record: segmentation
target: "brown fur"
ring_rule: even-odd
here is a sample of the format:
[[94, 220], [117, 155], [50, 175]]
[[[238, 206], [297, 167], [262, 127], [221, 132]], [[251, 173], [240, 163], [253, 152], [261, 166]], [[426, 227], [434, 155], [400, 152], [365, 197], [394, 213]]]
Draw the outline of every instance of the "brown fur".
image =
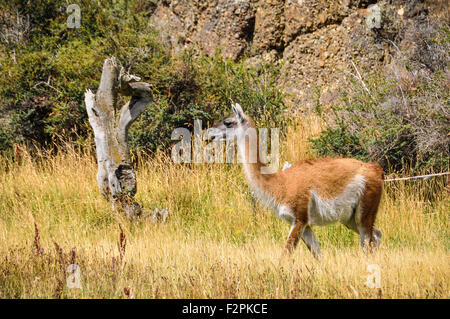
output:
[[[287, 250], [292, 251], [296, 246], [301, 236], [311, 251], [320, 255], [320, 251], [314, 252], [314, 249], [319, 250], [317, 240], [309, 227], [309, 211], [313, 189], [322, 200], [332, 199], [344, 193], [350, 183], [359, 175], [363, 176], [365, 180], [364, 188], [360, 198], [355, 197], [355, 203], [352, 204], [353, 214], [349, 219], [341, 220], [347, 227], [360, 234], [362, 246], [365, 247], [365, 239], [369, 238], [369, 244], [378, 244], [381, 234], [374, 226], [383, 188], [383, 172], [381, 166], [372, 162], [367, 163], [351, 158], [330, 158], [309, 159], [297, 162], [285, 171], [278, 171], [272, 174], [262, 174], [261, 169], [264, 165], [259, 160], [259, 143], [256, 143], [256, 148], [250, 148], [250, 140], [246, 137], [244, 153], [246, 169], [252, 182], [260, 190], [278, 205], [289, 208], [288, 216], [283, 210], [282, 214], [289, 222], [293, 216], [293, 225], [286, 244]], [[237, 128], [242, 129], [255, 128], [252, 120], [245, 115], [240, 105], [234, 104], [232, 110], [236, 113], [213, 127], [215, 136], [222, 136], [225, 128]], [[256, 163], [249, 163], [249, 158], [256, 159]]]
[[[361, 220], [361, 225], [369, 236], [369, 243], [373, 244], [373, 229], [383, 188], [383, 170], [379, 164], [372, 162], [364, 162], [351, 158], [329, 158], [308, 159], [297, 162], [285, 171], [279, 171], [273, 174], [261, 174], [261, 167], [265, 165], [259, 162], [259, 156], [257, 156], [257, 163], [249, 164], [252, 176], [258, 187], [266, 192], [278, 202], [291, 208], [295, 216], [295, 223], [287, 242], [286, 247], [290, 252], [296, 247], [303, 230], [308, 223], [308, 209], [312, 188], [316, 191], [322, 199], [334, 198], [343, 192], [351, 180], [357, 175], [363, 175], [367, 181], [361, 200], [362, 209]], [[246, 158], [249, 158], [249, 144], [247, 140], [246, 147]]]

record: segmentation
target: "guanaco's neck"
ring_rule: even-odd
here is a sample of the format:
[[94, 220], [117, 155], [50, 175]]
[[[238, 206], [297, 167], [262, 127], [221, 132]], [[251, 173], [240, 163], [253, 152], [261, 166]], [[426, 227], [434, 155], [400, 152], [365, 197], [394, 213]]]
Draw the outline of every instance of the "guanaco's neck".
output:
[[[259, 139], [258, 132], [255, 128], [256, 134], [256, 139], [251, 142], [248, 136], [238, 138], [237, 141], [239, 149], [243, 157], [243, 166], [247, 179], [249, 183], [260, 198], [261, 197], [270, 197], [271, 204], [280, 204], [281, 196], [280, 187], [281, 189], [283, 183], [277, 171], [270, 174], [266, 174], [272, 169], [270, 167], [260, 161], [259, 152]], [[267, 198], [263, 199], [267, 202]]]

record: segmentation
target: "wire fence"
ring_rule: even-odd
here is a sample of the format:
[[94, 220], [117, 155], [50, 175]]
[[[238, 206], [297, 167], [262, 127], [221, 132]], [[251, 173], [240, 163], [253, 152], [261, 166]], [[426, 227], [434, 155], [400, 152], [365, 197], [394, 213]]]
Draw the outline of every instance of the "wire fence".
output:
[[384, 182], [398, 181], [405, 180], [413, 180], [413, 181], [421, 179], [427, 179], [431, 177], [439, 176], [450, 175], [450, 172], [442, 172], [444, 173], [439, 173], [424, 175], [408, 177], [394, 178], [389, 179], [385, 179]]
[[[410, 180], [417, 181], [415, 180], [425, 179], [425, 180], [431, 177], [440, 176], [450, 175], [450, 172], [441, 172], [443, 173], [439, 173], [424, 175], [408, 177], [392, 178], [388, 179], [384, 179], [384, 182], [398, 181], [405, 180]], [[291, 163], [286, 161], [283, 166], [282, 171], [283, 171], [292, 166], [292, 164]]]

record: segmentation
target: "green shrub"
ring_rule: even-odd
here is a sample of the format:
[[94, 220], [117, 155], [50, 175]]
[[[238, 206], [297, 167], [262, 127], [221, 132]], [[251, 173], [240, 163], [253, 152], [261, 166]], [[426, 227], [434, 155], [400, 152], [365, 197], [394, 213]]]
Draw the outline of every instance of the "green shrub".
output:
[[284, 94], [274, 85], [280, 68], [270, 65], [264, 65], [259, 69], [246, 67], [245, 59], [237, 63], [222, 57], [218, 51], [214, 57], [198, 56], [190, 51], [177, 58], [172, 58], [170, 72], [168, 69], [166, 77], [158, 89], [154, 91], [155, 103], [147, 109], [137, 120], [130, 131], [131, 147], [153, 151], [157, 149], [166, 149], [171, 142], [171, 133], [174, 128], [181, 127], [193, 129], [194, 119], [202, 120], [204, 129], [216, 121], [231, 113], [229, 105], [233, 102], [240, 103], [259, 125], [266, 127], [280, 127], [284, 129], [289, 119], [285, 113], [286, 107], [283, 101]]
[[[0, 110], [10, 110], [7, 117], [9, 137], [2, 147], [7, 148], [15, 142], [36, 145], [42, 147], [61, 141], [92, 145], [93, 141], [87, 138], [91, 132], [84, 104], [84, 91], [98, 87], [104, 59], [114, 55], [126, 70], [152, 85], [154, 92], [154, 101], [130, 129], [130, 144], [132, 148], [149, 151], [166, 148], [169, 143], [172, 130], [180, 126], [191, 128], [195, 119], [203, 119], [205, 127], [229, 112], [230, 102], [239, 102], [261, 124], [267, 126], [285, 126], [286, 120], [281, 91], [274, 86], [279, 68], [267, 64], [254, 69], [246, 67], [245, 61], [235, 62], [222, 58], [219, 52], [213, 57], [206, 57], [194, 51], [186, 52], [179, 56], [172, 56], [170, 48], [165, 47], [149, 21], [148, 16], [155, 6], [155, 2], [118, 0], [114, 1], [100, 1], [82, 0], [77, 2], [81, 9], [81, 28], [69, 30], [66, 25], [66, 8], [73, 1], [34, 1], [11, 0], [8, 4], [1, 4], [0, 29], [6, 31], [23, 29], [23, 37], [10, 41], [0, 41], [0, 65], [4, 76], [0, 77]], [[18, 25], [17, 21], [29, 21], [29, 27], [25, 22]]]
[[0, 152], [7, 150], [8, 150], [12, 147], [11, 136], [3, 129], [5, 128], [0, 127]]
[[345, 124], [341, 123], [342, 126], [335, 128], [328, 127], [322, 132], [319, 138], [309, 140], [312, 144], [314, 149], [319, 150], [320, 155], [334, 155], [338, 154], [347, 157], [354, 157], [362, 160], [366, 159], [368, 155], [366, 150], [363, 147], [361, 141], [360, 143], [359, 135], [353, 134], [348, 130]]
[[402, 92], [396, 79], [388, 78], [384, 75], [366, 75], [364, 87], [358, 80], [354, 80], [350, 86], [342, 94], [341, 102], [331, 108], [330, 112], [323, 112], [319, 107], [319, 114], [328, 121], [328, 126], [320, 135], [311, 139], [313, 147], [321, 155], [340, 155], [379, 162], [385, 170], [399, 170], [404, 167], [411, 167], [415, 170], [431, 168], [438, 170], [446, 170], [449, 164], [450, 154], [450, 135], [449, 131], [450, 123], [449, 96], [448, 91], [445, 86], [445, 77], [441, 73], [436, 73], [432, 81], [423, 79], [416, 81], [415, 86], [407, 92]]

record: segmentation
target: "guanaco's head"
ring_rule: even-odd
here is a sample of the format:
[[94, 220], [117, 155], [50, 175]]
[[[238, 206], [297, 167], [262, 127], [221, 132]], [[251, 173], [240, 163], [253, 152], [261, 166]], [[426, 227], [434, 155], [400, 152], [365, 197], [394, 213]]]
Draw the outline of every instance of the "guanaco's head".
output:
[[222, 141], [228, 140], [232, 140], [236, 137], [244, 136], [246, 130], [250, 127], [252, 127], [252, 123], [250, 119], [244, 112], [241, 106], [237, 103], [232, 105], [233, 114], [225, 119], [221, 122], [216, 124], [208, 130], [208, 139], [218, 139]]

